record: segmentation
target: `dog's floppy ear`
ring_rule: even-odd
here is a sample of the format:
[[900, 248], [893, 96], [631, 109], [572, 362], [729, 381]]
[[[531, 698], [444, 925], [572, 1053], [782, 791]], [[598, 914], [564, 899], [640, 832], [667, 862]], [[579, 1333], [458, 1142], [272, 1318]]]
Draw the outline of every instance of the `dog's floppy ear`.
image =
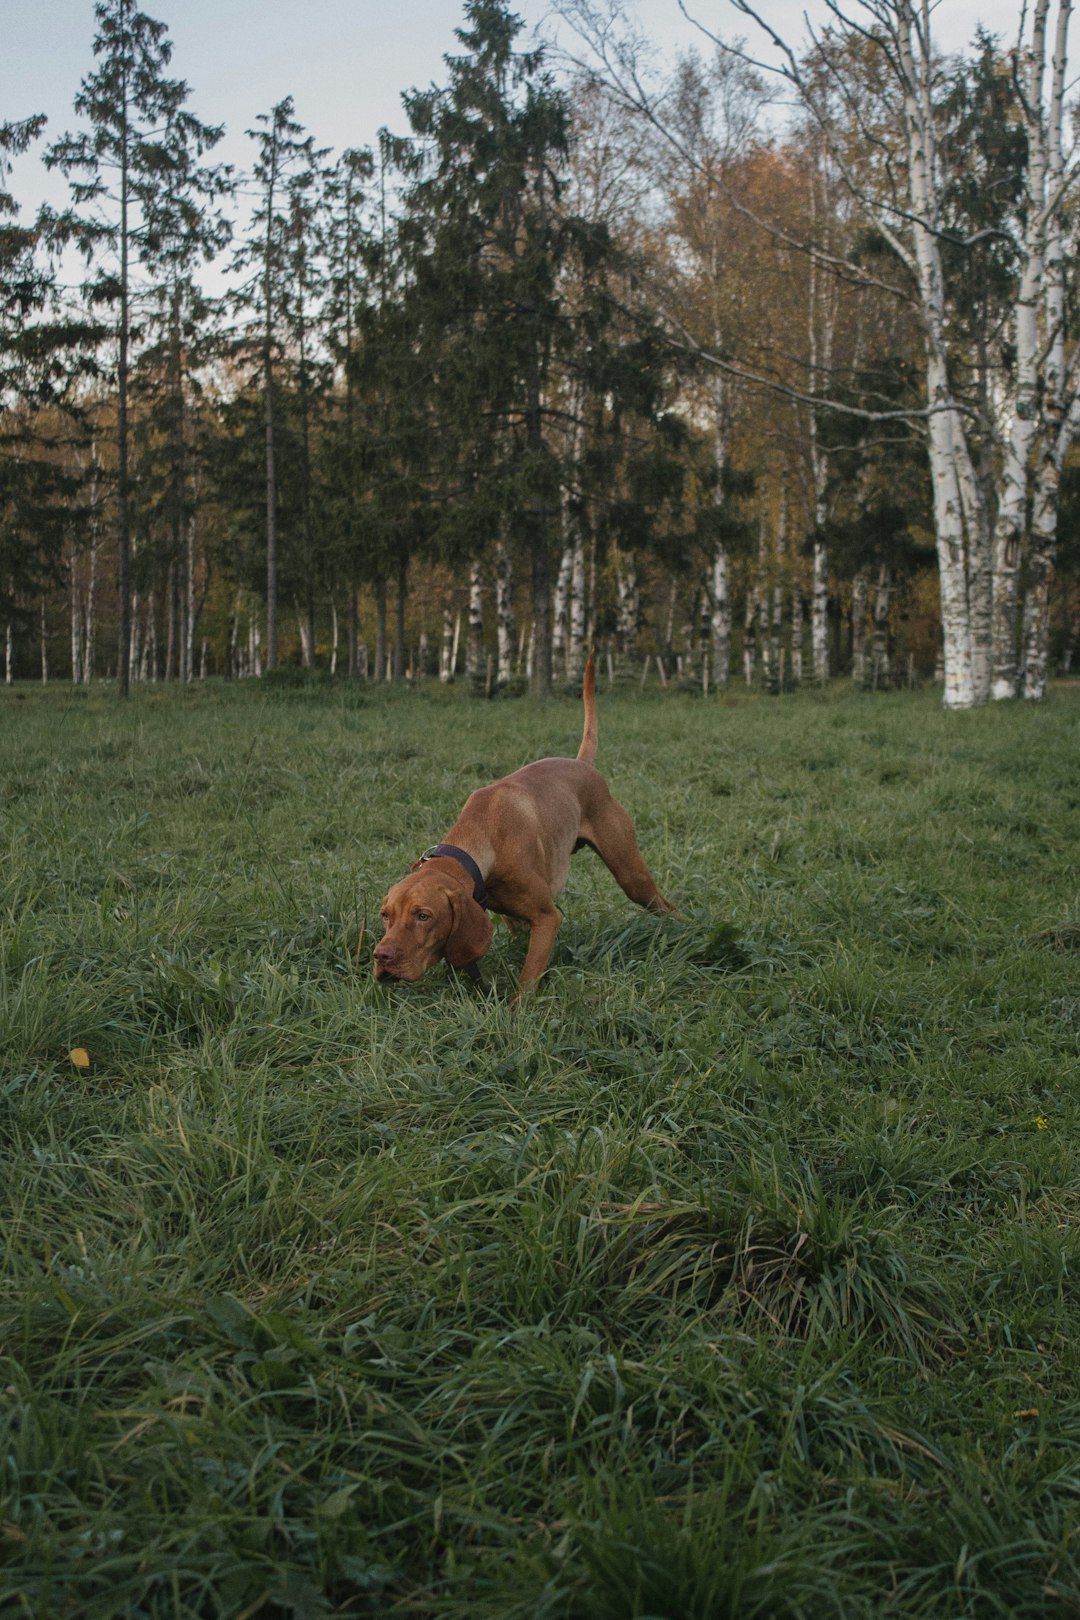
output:
[[466, 967], [481, 958], [489, 949], [493, 934], [493, 925], [487, 913], [471, 895], [466, 895], [458, 891], [448, 895], [452, 919], [452, 926], [444, 948], [445, 961], [454, 969]]

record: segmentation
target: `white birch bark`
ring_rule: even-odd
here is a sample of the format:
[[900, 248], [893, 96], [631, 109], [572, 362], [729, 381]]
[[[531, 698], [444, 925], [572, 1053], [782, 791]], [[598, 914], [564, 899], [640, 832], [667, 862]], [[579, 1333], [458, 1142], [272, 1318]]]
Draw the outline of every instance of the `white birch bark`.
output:
[[311, 669], [313, 660], [309, 626], [306, 615], [298, 602], [294, 597], [293, 602], [301, 651], [301, 664], [304, 669]]
[[5, 684], [9, 685], [13, 684], [13, 635], [12, 624], [9, 619], [6, 624], [5, 641]]
[[[828, 454], [821, 442], [817, 413], [811, 409], [808, 419], [808, 439], [814, 502], [815, 533], [812, 560], [811, 606], [811, 654], [814, 682], [823, 686], [829, 678], [828, 594], [829, 580], [828, 553], [824, 535], [828, 514], [827, 490], [829, 467]], [[816, 254], [811, 254], [808, 270], [808, 328], [811, 387], [825, 394], [829, 387], [821, 385], [831, 370], [836, 322], [838, 287], [834, 286], [832, 296], [823, 299], [820, 293], [820, 272]], [[824, 155], [818, 146], [811, 178], [810, 195], [812, 221], [816, 221], [819, 210], [818, 189]]]
[[[707, 593], [710, 604], [709, 642], [711, 650], [710, 669], [711, 685], [725, 688], [730, 678], [731, 619], [729, 589], [729, 559], [726, 545], [720, 537], [714, 542]], [[724, 500], [723, 475], [727, 464], [729, 428], [728, 396], [724, 379], [718, 375], [714, 382], [712, 395], [714, 440], [713, 452], [717, 476], [716, 505], [721, 506]]]
[[613, 558], [616, 576], [616, 628], [620, 658], [629, 661], [636, 657], [638, 623], [640, 608], [640, 594], [636, 564], [633, 556], [616, 547]]
[[[552, 657], [553, 667], [560, 666], [565, 668], [569, 635], [569, 591], [574, 559], [574, 548], [572, 544], [564, 543], [554, 589], [553, 606]], [[564, 534], [566, 529], [564, 495]]]
[[1049, 643], [1049, 589], [1056, 545], [1060, 475], [1064, 460], [1080, 429], [1080, 394], [1076, 385], [1080, 354], [1075, 343], [1069, 363], [1066, 357], [1065, 245], [1063, 233], [1062, 204], [1066, 186], [1062, 133], [1064, 110], [1067, 35], [1071, 0], [1059, 0], [1045, 137], [1045, 270], [1043, 292], [1043, 334], [1045, 350], [1042, 413], [1042, 441], [1033, 494], [1027, 592], [1024, 605], [1022, 647], [1022, 695], [1028, 700], [1040, 700], [1047, 690]]
[[882, 562], [875, 591], [873, 614], [874, 634], [871, 658], [872, 670], [872, 683], [875, 688], [889, 676], [890, 670], [888, 651], [888, 620], [891, 595], [891, 570]]
[[747, 687], [753, 686], [755, 670], [757, 642], [757, 594], [752, 582], [747, 589], [744, 617], [743, 662], [744, 681]]
[[138, 679], [139, 673], [140, 624], [139, 619], [140, 596], [138, 592], [133, 590], [130, 596], [130, 618], [128, 642], [128, 665], [129, 679]]
[[96, 521], [94, 522], [89, 557], [89, 576], [86, 595], [84, 615], [83, 664], [82, 676], [83, 684], [89, 686], [93, 680], [96, 622], [96, 585], [98, 544]]
[[452, 588], [447, 588], [443, 598], [439, 677], [441, 684], [447, 684], [453, 680], [454, 625]]
[[945, 295], [935, 201], [936, 152], [928, 66], [922, 74], [917, 70], [913, 38], [913, 9], [909, 0], [900, 0], [896, 8], [898, 57], [902, 73], [913, 235], [927, 363], [928, 443], [934, 495], [935, 526], [939, 567], [944, 668], [944, 706], [965, 708], [984, 699], [989, 693], [989, 647], [976, 650], [968, 579], [967, 527], [980, 516], [981, 501], [962, 426], [949, 383], [945, 326]]
[[335, 598], [331, 597], [330, 605], [332, 638], [331, 643], [330, 672], [332, 677], [336, 675], [339, 636], [338, 617]]
[[470, 576], [468, 614], [469, 630], [466, 648], [466, 674], [471, 680], [479, 678], [483, 670], [483, 609], [482, 586], [482, 563], [478, 559], [471, 565]]
[[44, 687], [48, 684], [48, 678], [47, 634], [46, 621], [46, 607], [44, 595], [40, 601], [40, 644], [41, 682]]
[[513, 613], [512, 562], [509, 546], [504, 537], [500, 537], [495, 548], [495, 577], [497, 652], [497, 680], [501, 685], [512, 680], [515, 642]]
[[585, 550], [583, 538], [579, 535], [574, 543], [570, 585], [569, 614], [569, 632], [567, 646], [566, 673], [568, 681], [575, 681], [583, 672], [586, 625], [586, 587]]

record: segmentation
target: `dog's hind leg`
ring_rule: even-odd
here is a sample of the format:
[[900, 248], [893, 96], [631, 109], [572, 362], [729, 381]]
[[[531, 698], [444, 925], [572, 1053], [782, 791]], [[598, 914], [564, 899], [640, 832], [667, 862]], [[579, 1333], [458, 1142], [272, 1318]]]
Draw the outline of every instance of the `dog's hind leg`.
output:
[[673, 912], [677, 909], [662, 895], [640, 852], [631, 818], [619, 802], [609, 795], [603, 806], [591, 807], [587, 828], [582, 828], [584, 841], [594, 848], [628, 897], [639, 905], [654, 911]]

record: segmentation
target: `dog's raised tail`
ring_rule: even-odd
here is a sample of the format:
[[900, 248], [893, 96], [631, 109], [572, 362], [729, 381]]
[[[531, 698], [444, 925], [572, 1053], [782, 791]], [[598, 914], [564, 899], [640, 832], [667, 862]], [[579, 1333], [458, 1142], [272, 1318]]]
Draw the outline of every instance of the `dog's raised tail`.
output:
[[578, 759], [588, 764], [592, 763], [596, 755], [598, 743], [598, 734], [596, 713], [594, 655], [590, 652], [585, 669], [583, 683], [584, 721], [583, 736], [577, 755]]

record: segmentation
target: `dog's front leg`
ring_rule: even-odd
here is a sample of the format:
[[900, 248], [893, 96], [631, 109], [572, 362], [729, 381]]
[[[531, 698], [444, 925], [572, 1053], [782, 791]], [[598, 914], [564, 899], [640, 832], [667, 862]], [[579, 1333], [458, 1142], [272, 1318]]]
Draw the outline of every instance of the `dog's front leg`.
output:
[[527, 954], [513, 998], [515, 1002], [533, 986], [546, 969], [550, 959], [557, 934], [563, 920], [559, 911], [553, 906], [527, 919], [530, 927], [530, 938]]

